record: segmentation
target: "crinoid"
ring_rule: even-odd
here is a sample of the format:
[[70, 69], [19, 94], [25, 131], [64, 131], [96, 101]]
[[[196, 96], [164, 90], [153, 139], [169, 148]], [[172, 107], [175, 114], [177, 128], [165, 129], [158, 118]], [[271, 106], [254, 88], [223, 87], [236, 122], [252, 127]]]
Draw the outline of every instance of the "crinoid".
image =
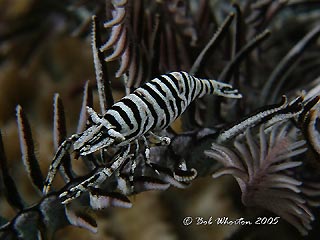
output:
[[232, 149], [213, 143], [211, 149], [205, 153], [221, 163], [223, 167], [212, 175], [215, 178], [228, 174], [235, 177], [242, 191], [242, 201], [244, 205], [251, 207], [260, 207], [271, 211], [284, 219], [294, 226], [305, 236], [311, 228], [311, 222], [315, 218], [307, 206], [306, 201], [301, 194], [301, 188], [302, 182], [296, 179], [292, 173], [293, 170], [302, 164], [302, 161], [297, 160], [301, 154], [307, 150], [304, 140], [297, 140], [297, 134], [296, 129], [290, 129], [288, 123], [279, 123], [267, 128], [262, 124], [257, 135], [253, 135], [250, 129], [247, 129], [244, 137], [239, 137], [234, 141]]
[[[63, 4], [48, 0], [32, 1], [21, 18], [0, 15], [0, 83], [0, 212], [0, 239], [75, 239], [103, 239], [251, 239], [271, 237], [264, 230], [276, 229], [275, 235], [298, 239], [307, 233], [311, 240], [319, 231], [318, 209], [320, 196], [319, 79], [319, 3], [306, 1], [243, 0], [232, 4], [228, 1], [190, 0], [103, 0], [95, 1], [69, 0]], [[182, 224], [184, 217], [202, 215], [246, 216], [250, 218], [261, 212], [281, 221], [276, 225], [224, 226], [224, 231], [214, 224], [199, 227], [194, 220], [192, 226], [187, 227]], [[228, 174], [235, 178], [240, 188], [226, 177], [214, 181], [206, 176], [211, 175], [215, 178]], [[12, 112], [17, 104], [16, 113], [17, 128]], [[20, 151], [14, 142], [18, 138], [20, 143]], [[239, 189], [230, 193], [230, 187]], [[66, 33], [72, 33], [71, 39]]]

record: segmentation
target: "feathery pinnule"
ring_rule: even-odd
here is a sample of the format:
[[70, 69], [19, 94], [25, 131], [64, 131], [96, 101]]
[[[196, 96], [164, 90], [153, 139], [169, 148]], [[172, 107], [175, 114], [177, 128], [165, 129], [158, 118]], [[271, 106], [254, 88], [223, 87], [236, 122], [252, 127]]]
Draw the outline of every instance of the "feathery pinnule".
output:
[[292, 160], [292, 157], [297, 156], [307, 150], [304, 140], [293, 140], [290, 135], [287, 125], [276, 124], [267, 129], [263, 123], [261, 124], [257, 138], [248, 128], [244, 137], [234, 140], [234, 149], [227, 148], [218, 144], [213, 143], [211, 149], [205, 152], [207, 155], [220, 162], [223, 166], [220, 170], [216, 171], [212, 176], [216, 178], [227, 174], [235, 177], [242, 191], [242, 201], [244, 205], [249, 206], [260, 207], [273, 212], [287, 221], [299, 230], [304, 236], [311, 227], [311, 223], [315, 218], [307, 206], [306, 202], [300, 194], [302, 182], [297, 180], [286, 172], [302, 165], [301, 161]]

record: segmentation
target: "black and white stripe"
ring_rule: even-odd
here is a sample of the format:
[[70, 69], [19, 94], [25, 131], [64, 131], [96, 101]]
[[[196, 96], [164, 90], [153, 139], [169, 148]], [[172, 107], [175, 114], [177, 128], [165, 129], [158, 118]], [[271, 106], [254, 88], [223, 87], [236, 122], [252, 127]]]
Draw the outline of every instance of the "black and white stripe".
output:
[[[110, 107], [103, 116], [99, 116], [92, 108], [86, 107], [92, 124], [88, 129], [81, 133], [73, 135], [62, 143], [59, 148], [50, 167], [43, 192], [48, 193], [51, 183], [63, 157], [72, 145], [75, 151], [82, 155], [87, 155], [110, 146], [128, 146], [128, 144], [149, 132], [158, 132], [166, 128], [178, 117], [183, 113], [192, 101], [207, 94], [214, 94], [231, 98], [241, 98], [241, 94], [230, 85], [213, 80], [202, 79], [194, 77], [185, 72], [173, 72], [168, 74], [162, 75], [148, 82]], [[166, 137], [157, 137], [165, 144], [169, 144], [171, 140]]]
[[241, 94], [229, 84], [222, 83], [214, 80], [202, 79], [194, 77], [185, 72], [172, 72], [153, 79], [123, 98], [108, 109], [102, 117], [98, 116], [93, 109], [88, 108], [89, 114], [94, 125], [82, 133], [80, 135], [73, 145], [74, 149], [82, 155], [86, 155], [109, 146], [124, 146], [150, 131], [158, 132], [166, 128], [178, 117], [183, 113], [192, 101], [207, 94], [214, 94], [231, 98], [241, 98]]
[[159, 131], [164, 129], [170, 125], [173, 121], [183, 113], [192, 101], [207, 94], [228, 95], [229, 97], [238, 98], [242, 96], [229, 85], [221, 83], [214, 80], [201, 79], [192, 76], [185, 72], [174, 72], [160, 76], [150, 81], [123, 98], [109, 109], [104, 116], [109, 123], [115, 127], [115, 130], [122, 134], [126, 140], [120, 144], [124, 145], [149, 131]]

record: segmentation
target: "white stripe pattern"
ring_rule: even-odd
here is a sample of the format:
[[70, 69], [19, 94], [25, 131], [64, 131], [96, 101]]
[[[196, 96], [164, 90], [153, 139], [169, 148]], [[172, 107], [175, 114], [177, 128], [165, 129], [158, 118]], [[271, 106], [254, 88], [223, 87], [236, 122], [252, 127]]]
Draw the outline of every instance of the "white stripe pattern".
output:
[[[185, 72], [173, 72], [168, 74], [162, 75], [148, 82], [120, 100], [109, 108], [103, 116], [99, 116], [93, 109], [87, 107], [88, 114], [90, 117], [92, 124], [88, 129], [81, 133], [73, 135], [62, 143], [57, 151], [49, 170], [43, 192], [47, 193], [58, 168], [63, 157], [72, 145], [75, 151], [82, 155], [87, 155], [111, 146], [131, 146], [129, 144], [148, 133], [158, 132], [166, 128], [178, 117], [183, 113], [192, 101], [207, 94], [213, 94], [230, 98], [242, 98], [241, 94], [230, 85], [213, 80], [202, 79], [194, 77]], [[170, 139], [165, 137], [157, 137], [164, 144], [170, 144]]]
[[[120, 142], [116, 141], [112, 144], [119, 146], [123, 146], [129, 143], [150, 131], [158, 132], [166, 128], [178, 117], [183, 113], [192, 101], [207, 94], [213, 94], [233, 98], [240, 98], [241, 94], [230, 85], [213, 80], [202, 79], [194, 77], [185, 72], [174, 72], [163, 75], [148, 82], [130, 94], [124, 97], [107, 110], [101, 121], [107, 121], [102, 125], [107, 125], [122, 135], [125, 140]], [[105, 138], [113, 136], [108, 133], [108, 129], [102, 127], [100, 136], [88, 136], [93, 134], [88, 130], [83, 132], [81, 137], [76, 141], [75, 146], [77, 146], [75, 150], [79, 150], [81, 155], [91, 154], [90, 147], [86, 147], [84, 152], [84, 146], [91, 146], [92, 147]], [[98, 129], [102, 126], [96, 126]]]

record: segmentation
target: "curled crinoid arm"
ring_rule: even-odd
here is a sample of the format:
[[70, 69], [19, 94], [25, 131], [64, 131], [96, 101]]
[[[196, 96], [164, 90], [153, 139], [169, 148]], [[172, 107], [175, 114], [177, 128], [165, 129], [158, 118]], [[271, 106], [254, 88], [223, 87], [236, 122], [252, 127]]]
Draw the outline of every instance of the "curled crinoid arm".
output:
[[264, 107], [259, 109], [255, 112], [251, 114], [243, 119], [222, 130], [219, 135], [217, 141], [221, 143], [228, 140], [233, 138], [239, 134], [243, 132], [249, 127], [254, 127], [260, 123], [267, 122], [267, 125], [271, 125], [276, 122], [292, 118], [296, 116], [302, 112], [303, 107], [302, 103], [303, 99], [302, 97], [298, 97], [292, 101], [288, 103], [286, 95], [282, 97], [282, 102], [278, 104], [270, 105]]
[[[143, 59], [139, 39], [133, 38], [133, 35], [128, 33], [133, 32], [137, 35], [141, 34], [134, 31], [138, 31], [136, 26], [138, 23], [140, 15], [138, 14], [139, 10], [135, 8], [141, 2], [136, 1], [134, 6], [129, 5], [127, 0], [121, 1], [112, 1], [113, 9], [112, 14], [113, 18], [103, 24], [105, 28], [111, 28], [111, 32], [109, 37], [104, 44], [99, 47], [100, 52], [105, 53], [113, 47], [113, 51], [104, 58], [104, 61], [110, 62], [120, 58], [120, 64], [119, 69], [115, 72], [115, 77], [126, 77], [126, 86], [130, 93], [132, 87], [137, 88], [141, 84], [143, 77]], [[133, 22], [130, 22], [127, 16], [131, 13], [133, 17]], [[127, 72], [128, 76], [125, 76]]]
[[245, 136], [234, 141], [234, 148], [227, 148], [218, 144], [212, 144], [211, 150], [205, 152], [207, 155], [220, 162], [224, 166], [212, 175], [214, 178], [228, 174], [234, 176], [238, 183], [242, 192], [242, 201], [244, 205], [254, 207], [260, 207], [269, 210], [283, 218], [305, 235], [311, 228], [311, 222], [315, 218], [307, 206], [306, 201], [301, 194], [301, 181], [299, 181], [289, 174], [288, 170], [294, 171], [303, 162], [291, 159], [306, 151], [304, 140], [295, 140], [296, 133], [288, 130], [288, 123], [276, 124], [266, 129], [265, 125], [261, 125], [257, 136], [253, 135], [249, 129], [246, 131]]
[[110, 20], [105, 22], [104, 25], [105, 28], [109, 28], [111, 27], [122, 23], [126, 15], [125, 7], [128, 1], [126, 0], [112, 0], [112, 3], [114, 7], [114, 9], [112, 12], [113, 18]]
[[197, 173], [196, 169], [193, 168], [189, 170], [185, 168], [180, 166], [179, 168], [174, 170], [173, 174], [174, 178], [175, 179], [180, 182], [183, 182], [188, 183], [195, 179], [197, 177]]
[[[121, 1], [117, 1], [113, 0], [112, 3], [114, 9], [112, 13], [113, 18], [103, 24], [105, 28], [111, 28], [111, 32], [110, 36], [106, 42], [100, 47], [100, 52], [104, 52], [113, 47], [114, 49], [110, 55], [105, 58], [105, 61], [109, 62], [121, 57], [122, 53], [126, 52], [128, 47], [127, 41], [128, 43], [127, 34], [127, 27], [125, 23], [125, 19], [127, 12], [127, 6], [128, 2], [127, 0]], [[117, 74], [119, 78], [120, 74]], [[122, 69], [122, 67], [119, 68]]]
[[127, 14], [128, 2], [127, 0], [121, 1], [117, 1], [113, 0], [112, 3], [114, 9], [112, 13], [113, 18], [103, 24], [105, 28], [111, 28], [111, 32], [110, 36], [106, 42], [100, 47], [100, 52], [104, 52], [113, 47], [114, 51], [110, 55], [105, 58], [105, 61], [108, 62], [115, 60], [123, 55], [124, 59], [121, 59], [121, 65], [120, 67], [121, 71], [116, 74], [118, 78], [126, 71], [128, 66], [124, 67], [123, 68], [122, 63], [126, 66], [127, 58], [131, 56], [127, 56], [129, 51], [127, 27], [125, 23], [125, 18]]

